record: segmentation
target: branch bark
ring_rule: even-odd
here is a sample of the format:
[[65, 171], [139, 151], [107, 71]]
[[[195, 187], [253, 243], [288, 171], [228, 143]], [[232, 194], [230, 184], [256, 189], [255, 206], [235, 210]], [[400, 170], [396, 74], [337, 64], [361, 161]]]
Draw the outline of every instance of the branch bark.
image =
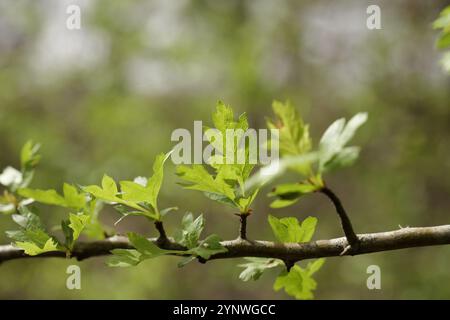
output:
[[341, 221], [341, 224], [349, 246], [344, 249], [343, 254], [347, 251], [351, 250], [355, 253], [359, 248], [360, 242], [354, 230], [349, 217], [340, 200], [334, 192], [330, 189], [326, 187], [322, 187], [319, 191], [328, 197], [335, 207], [336, 211], [338, 214]]
[[[340, 256], [348, 245], [346, 237], [325, 240], [321, 240], [304, 243], [278, 243], [266, 241], [256, 241], [239, 239], [223, 241], [222, 245], [229, 251], [212, 256], [209, 260], [245, 257], [264, 257], [281, 259], [285, 261], [298, 261], [308, 259], [324, 257]], [[403, 228], [395, 231], [365, 234], [358, 234], [359, 247], [357, 252], [346, 251], [343, 255], [355, 255], [409, 248], [418, 247], [450, 244], [450, 224], [441, 226], [414, 228]], [[71, 256], [81, 260], [92, 257], [108, 255], [112, 249], [122, 248], [126, 249], [132, 248], [127, 238], [122, 236], [115, 236], [104, 240], [91, 242], [80, 242], [74, 246]], [[49, 252], [33, 257], [25, 255], [22, 250], [11, 245], [1, 245], [0, 250], [0, 262], [23, 258], [66, 257], [66, 253], [62, 251]], [[162, 244], [159, 244], [157, 239], [153, 237], [152, 241], [163, 249], [183, 250], [184, 248], [170, 239]]]

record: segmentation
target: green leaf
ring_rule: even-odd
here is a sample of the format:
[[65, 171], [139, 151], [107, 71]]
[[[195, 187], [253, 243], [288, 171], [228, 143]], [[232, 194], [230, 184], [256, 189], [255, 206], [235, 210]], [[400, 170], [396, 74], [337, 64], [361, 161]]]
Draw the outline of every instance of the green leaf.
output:
[[133, 246], [137, 250], [143, 255], [147, 258], [151, 258], [166, 254], [171, 251], [167, 250], [161, 249], [153, 243], [144, 237], [136, 233], [131, 232], [127, 234], [130, 241]]
[[306, 242], [310, 241], [315, 231], [315, 228], [317, 223], [317, 219], [313, 217], [309, 217], [304, 220], [300, 226], [299, 222], [297, 218], [291, 217], [283, 218], [279, 219], [269, 214], [268, 219], [269, 223], [276, 238], [281, 242], [291, 242], [295, 243]]
[[257, 280], [259, 279], [265, 270], [273, 268], [284, 265], [283, 261], [279, 260], [280, 259], [265, 258], [247, 257], [246, 260], [250, 262], [238, 265], [240, 267], [246, 268], [240, 273], [239, 277], [242, 281]]
[[182, 220], [182, 230], [179, 231], [175, 238], [176, 241], [189, 249], [197, 247], [199, 239], [204, 227], [205, 222], [203, 215], [198, 216], [195, 220], [192, 213], [188, 212], [184, 216]]
[[296, 203], [299, 199], [300, 198], [295, 198], [293, 199], [277, 199], [273, 201], [270, 205], [271, 208], [277, 209], [287, 207], [292, 205]]
[[[205, 166], [196, 164], [190, 167], [186, 166], [177, 166], [177, 173], [183, 181], [183, 186], [188, 189], [196, 190], [204, 192], [207, 197], [211, 199], [237, 208], [242, 212], [247, 212], [257, 193], [246, 196], [245, 183], [254, 167], [254, 164], [250, 164], [249, 151], [250, 151], [248, 141], [243, 141], [248, 125], [247, 118], [245, 114], [240, 115], [235, 121], [233, 110], [219, 101], [212, 117], [215, 128], [207, 128], [205, 135], [209, 142], [218, 152], [211, 157], [208, 161], [211, 170]], [[227, 163], [227, 151], [233, 156], [233, 163]], [[238, 163], [238, 159], [245, 159], [244, 163]], [[228, 130], [234, 130], [230, 138]], [[226, 149], [232, 144], [233, 150]], [[226, 141], [231, 138], [234, 141]]]
[[108, 230], [105, 230], [105, 228], [99, 220], [99, 214], [103, 207], [104, 203], [100, 201], [93, 200], [89, 201], [87, 208], [89, 208], [87, 212], [90, 218], [83, 231], [86, 236], [90, 238], [100, 240], [105, 238], [107, 232], [112, 233]]
[[43, 247], [39, 247], [36, 243], [32, 242], [23, 242], [19, 241], [15, 243], [16, 246], [24, 250], [26, 255], [34, 256], [43, 253], [51, 251], [57, 251], [57, 245], [54, 241], [53, 239], [49, 238], [46, 242]]
[[309, 134], [308, 125], [305, 125], [298, 112], [289, 101], [285, 103], [274, 101], [272, 105], [272, 109], [277, 119], [273, 120], [267, 119], [267, 124], [270, 129], [279, 129], [279, 140], [280, 153], [283, 155], [300, 155], [306, 153], [311, 149], [312, 143]]
[[18, 209], [20, 214], [13, 214], [12, 217], [13, 221], [17, 223], [20, 226], [25, 229], [37, 229], [44, 230], [45, 228], [39, 217], [39, 216], [34, 213], [27, 207], [19, 207]]
[[113, 255], [108, 259], [107, 264], [108, 266], [113, 267], [126, 267], [135, 266], [139, 264], [142, 260], [141, 259], [142, 254], [137, 251], [138, 250], [126, 249], [113, 249], [111, 252]]
[[121, 189], [122, 199], [127, 201], [138, 202], [150, 202], [151, 197], [148, 189], [145, 187], [139, 184], [132, 181], [121, 181], [120, 183]]
[[110, 252], [114, 255], [108, 260], [107, 264], [112, 267], [123, 267], [134, 266], [145, 260], [168, 254], [181, 254], [185, 253], [184, 251], [172, 250], [165, 250], [160, 248], [156, 245], [144, 237], [138, 234], [134, 233], [128, 233], [128, 236], [131, 243], [136, 249], [115, 249]]
[[41, 156], [37, 154], [40, 148], [40, 144], [34, 144], [31, 140], [26, 142], [21, 151], [21, 162], [22, 170], [27, 169], [33, 168], [39, 163]]
[[278, 199], [271, 203], [271, 208], [279, 208], [287, 206], [297, 202], [298, 198], [306, 194], [308, 194], [320, 189], [320, 186], [315, 184], [295, 183], [290, 183], [286, 184], [282, 184], [275, 187], [273, 191], [268, 196], [276, 196]]
[[165, 154], [162, 153], [157, 156], [155, 161], [153, 165], [153, 175], [149, 179], [146, 187], [149, 192], [149, 202], [156, 212], [158, 212], [157, 199], [162, 183], [163, 179], [163, 175], [164, 165], [166, 161], [170, 156], [171, 152]]
[[[143, 215], [158, 221], [161, 217], [157, 207], [157, 197], [162, 184], [163, 174], [163, 166], [170, 154], [170, 153], [158, 155], [153, 166], [154, 175], [149, 179], [140, 176], [133, 181], [120, 181], [121, 192], [119, 194], [117, 186], [113, 179], [106, 175], [102, 179], [102, 188], [94, 185], [82, 188], [93, 195], [97, 198], [114, 204], [119, 203], [115, 208], [125, 216], [130, 215]], [[123, 206], [127, 206], [133, 209], [133, 211], [126, 210]], [[171, 210], [166, 210], [166, 213]]]
[[358, 154], [355, 148], [344, 148], [346, 144], [350, 141], [359, 127], [367, 121], [367, 113], [358, 113], [345, 124], [345, 119], [342, 118], [337, 120], [326, 130], [321, 139], [319, 146], [320, 150], [319, 163], [319, 172], [325, 172], [332, 168], [351, 163], [355, 160]]
[[105, 174], [103, 177], [102, 182], [102, 188], [104, 193], [111, 196], [115, 196], [118, 192], [118, 190], [117, 186], [115, 182], [112, 178]]
[[[132, 208], [137, 211], [142, 212], [141, 216], [142, 215], [146, 216], [152, 219], [156, 219], [157, 218], [154, 212], [150, 210], [145, 208], [135, 201], [126, 200], [121, 198], [117, 196], [118, 192], [117, 186], [115, 182], [110, 176], [104, 175], [102, 182], [102, 187], [96, 186], [97, 185], [86, 186], [82, 188], [85, 192], [92, 194], [95, 198], [109, 202], [114, 204], [118, 203]], [[133, 195], [127, 195], [131, 198]]]
[[178, 210], [178, 207], [167, 207], [169, 208], [162, 209], [160, 212], [161, 217], [163, 217], [168, 213], [172, 211], [174, 211]]
[[84, 214], [78, 215], [70, 213], [69, 219], [70, 223], [68, 226], [73, 230], [73, 234], [72, 237], [73, 241], [76, 241], [79, 237], [81, 233], [84, 229], [88, 223], [90, 217], [87, 215], [82, 215]]
[[313, 290], [316, 290], [317, 284], [314, 279], [309, 276], [305, 270], [298, 266], [294, 265], [289, 272], [284, 272], [279, 275], [276, 280], [274, 284], [274, 290], [277, 291], [284, 289], [287, 294], [296, 298], [304, 300], [309, 299], [313, 299]]
[[206, 260], [208, 260], [212, 255], [229, 251], [224, 247], [222, 246], [220, 242], [221, 240], [219, 236], [214, 234], [212, 234], [200, 242], [199, 246], [191, 249], [186, 252], [192, 254], [193, 254], [202, 258]]
[[305, 154], [297, 156], [287, 156], [266, 166], [262, 168], [245, 182], [245, 189], [247, 193], [253, 190], [271, 182], [285, 174], [288, 169], [295, 168], [299, 166], [310, 166], [319, 159], [319, 154], [316, 152], [310, 152]]
[[[273, 101], [272, 108], [276, 118], [275, 120], [267, 119], [267, 125], [269, 129], [279, 129], [279, 145], [280, 153], [283, 157], [288, 156], [297, 156], [305, 154], [311, 150], [312, 144], [309, 134], [309, 126], [305, 125], [300, 115], [290, 102], [283, 103], [278, 101]], [[303, 175], [310, 175], [311, 169], [309, 162], [304, 164], [300, 164], [290, 167], [293, 169]]]
[[31, 141], [28, 141], [23, 147], [21, 151], [21, 164], [22, 180], [20, 184], [13, 185], [10, 190], [14, 191], [20, 188], [26, 188], [31, 182], [33, 178], [34, 174], [34, 170], [41, 158], [41, 157], [38, 153], [40, 146], [39, 144], [35, 144]]
[[55, 189], [46, 190], [23, 188], [18, 190], [19, 195], [26, 198], [31, 198], [38, 202], [50, 205], [54, 205], [64, 207], [72, 208], [78, 210], [84, 209], [86, 202], [86, 198], [84, 193], [79, 193], [75, 187], [66, 183], [64, 183], [63, 190], [64, 196], [59, 195]]
[[64, 197], [63, 197], [57, 193], [54, 189], [47, 190], [33, 189], [25, 188], [23, 189], [19, 189], [18, 192], [22, 197], [32, 198], [36, 201], [47, 204], [55, 205], [60, 206], [65, 206], [66, 204]]
[[177, 175], [187, 183], [182, 185], [187, 189], [197, 190], [201, 191], [220, 195], [224, 196], [230, 200], [230, 201], [234, 202], [235, 196], [233, 188], [221, 177], [215, 178], [201, 165], [193, 165], [189, 167], [182, 165], [177, 167]]
[[306, 268], [306, 270], [309, 276], [311, 276], [315, 273], [322, 267], [325, 262], [325, 259], [323, 258], [319, 258], [321, 259], [317, 259], [312, 262], [309, 262]]
[[73, 234], [73, 229], [69, 227], [70, 221], [68, 220], [62, 220], [61, 223], [61, 229], [63, 233], [65, 242], [65, 246], [68, 250], [72, 250], [73, 248], [74, 241]]
[[72, 208], [80, 210], [84, 208], [86, 204], [86, 196], [83, 192], [79, 192], [77, 188], [75, 186], [65, 183], [64, 182], [63, 188], [63, 192], [65, 204], [66, 207]]
[[58, 250], [58, 242], [46, 233], [45, 229], [39, 217], [35, 214], [27, 207], [22, 207], [19, 207], [20, 214], [13, 214], [12, 217], [13, 221], [17, 223], [21, 227], [20, 230], [8, 231], [6, 232], [7, 236], [15, 241], [14, 245], [25, 250], [25, 253], [29, 255], [36, 255], [45, 252]]
[[284, 289], [287, 294], [292, 296], [298, 299], [314, 299], [313, 291], [316, 289], [317, 285], [316, 281], [311, 276], [320, 269], [326, 260], [322, 258], [307, 264], [306, 270], [297, 265], [294, 265], [289, 272], [283, 271], [277, 278], [274, 284], [274, 290], [277, 291]]

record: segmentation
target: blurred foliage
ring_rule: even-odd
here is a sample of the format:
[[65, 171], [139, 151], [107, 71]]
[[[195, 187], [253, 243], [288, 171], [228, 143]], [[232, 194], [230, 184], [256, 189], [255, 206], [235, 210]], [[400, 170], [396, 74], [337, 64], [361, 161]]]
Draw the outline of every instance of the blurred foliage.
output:
[[[444, 49], [450, 47], [450, 6], [447, 6], [440, 14], [439, 18], [434, 21], [433, 26], [436, 29], [441, 29], [441, 33], [436, 43], [437, 48]], [[450, 73], [450, 51], [447, 51], [442, 59], [442, 63], [444, 70]]]
[[[431, 26], [448, 1], [381, 1], [382, 30], [368, 30], [365, 26], [367, 1], [330, 2], [326, 1], [151, 1], [0, 1], [0, 167], [20, 167], [19, 149], [29, 139], [42, 142], [43, 159], [31, 187], [45, 189], [61, 185], [64, 181], [86, 185], [97, 183], [106, 172], [121, 180], [151, 175], [154, 156], [171, 148], [170, 133], [177, 128], [192, 130], [194, 120], [207, 119], [219, 98], [248, 114], [250, 127], [263, 128], [273, 99], [290, 99], [310, 122], [312, 140], [316, 142], [331, 120], [368, 110], [370, 120], [355, 141], [364, 148], [356, 165], [335, 175], [328, 182], [342, 199], [358, 233], [397, 229], [398, 225], [424, 226], [448, 223], [450, 180], [450, 152], [447, 143], [450, 131], [450, 79], [439, 67], [440, 52], [433, 45], [440, 35]], [[147, 261], [132, 269], [107, 269], [104, 257], [81, 262], [82, 290], [66, 290], [66, 267], [76, 261], [52, 259], [12, 261], [0, 266], [0, 298], [6, 298], [261, 298], [285, 298], [285, 294], [272, 292], [273, 277], [264, 275], [260, 281], [243, 284], [238, 278], [240, 271], [237, 261], [216, 261], [202, 265], [192, 263], [178, 270], [176, 257]], [[349, 258], [331, 258], [315, 277], [319, 284], [315, 297], [320, 298], [450, 298], [448, 247], [430, 247]], [[207, 220], [206, 233], [216, 232], [219, 225], [221, 238], [235, 238], [239, 222], [233, 211], [177, 186], [174, 166], [168, 162], [161, 197], [179, 205], [180, 210], [168, 218], [168, 232], [173, 233], [185, 210], [204, 215]], [[286, 209], [269, 209], [270, 199], [262, 196], [255, 202], [248, 226], [249, 238], [273, 239], [266, 215], [296, 216], [301, 220], [312, 214], [322, 220], [313, 238], [327, 238], [342, 235], [333, 207], [317, 194]], [[67, 30], [65, 24], [67, 4], [79, 3], [82, 11], [82, 30]], [[131, 217], [117, 226], [117, 231], [129, 230], [154, 236], [155, 231], [139, 217]], [[382, 274], [382, 290], [368, 291], [366, 268], [372, 264], [380, 265]], [[46, 225], [57, 224], [66, 213], [42, 206], [41, 218]], [[3, 231], [13, 228], [12, 220], [1, 218], [0, 223], [0, 244], [9, 242]], [[99, 217], [110, 227], [120, 216], [112, 211]]]

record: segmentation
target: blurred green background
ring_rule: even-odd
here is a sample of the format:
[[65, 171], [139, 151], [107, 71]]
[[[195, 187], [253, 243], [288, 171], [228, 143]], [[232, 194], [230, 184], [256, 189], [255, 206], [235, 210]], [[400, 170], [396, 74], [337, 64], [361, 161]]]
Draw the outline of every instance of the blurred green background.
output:
[[[439, 66], [440, 53], [433, 47], [438, 34], [430, 25], [448, 1], [375, 1], [381, 7], [382, 30], [366, 29], [366, 7], [374, 1], [146, 1], [120, 1], [0, 0], [0, 168], [10, 165], [18, 167], [20, 146], [29, 138], [41, 142], [43, 158], [31, 187], [60, 189], [64, 181], [85, 185], [99, 182], [104, 172], [122, 180], [151, 173], [151, 164], [156, 154], [171, 149], [170, 133], [177, 128], [192, 128], [194, 119], [209, 122], [216, 100], [221, 99], [240, 112], [247, 112], [253, 128], [263, 128], [273, 99], [290, 99], [310, 124], [315, 143], [325, 129], [334, 119], [361, 111], [369, 111], [369, 122], [360, 131], [354, 143], [363, 146], [360, 160], [352, 167], [331, 175], [326, 181], [341, 197], [359, 233], [393, 230], [403, 226], [428, 226], [448, 223], [450, 183], [450, 79]], [[287, 295], [272, 290], [275, 273], [264, 274], [258, 282], [243, 283], [238, 278], [240, 260], [215, 261], [202, 265], [194, 263], [178, 270], [174, 256], [144, 262], [136, 268], [107, 268], [102, 257], [81, 262], [52, 259], [15, 260], [0, 265], [0, 298], [69, 298], [181, 299], [214, 298], [287, 299]], [[343, 258], [329, 258], [316, 278], [319, 284], [315, 295], [317, 299], [382, 298], [450, 298], [449, 247], [429, 247]], [[213, 231], [228, 239], [237, 236], [238, 221], [231, 210], [210, 201], [197, 192], [182, 189], [175, 183], [174, 166], [169, 164], [160, 200], [163, 206], [179, 205], [180, 210], [169, 217], [166, 227], [169, 233], [173, 232], [185, 211], [205, 214], [207, 232]], [[305, 217], [312, 214], [320, 219], [315, 239], [342, 236], [339, 223], [330, 203], [319, 194], [308, 197], [294, 206], [277, 210], [268, 208], [269, 200], [262, 191], [249, 222], [249, 238], [273, 239], [266, 215]], [[116, 227], [118, 233], [132, 230], [155, 237], [153, 226], [138, 218], [129, 218]], [[66, 266], [77, 263], [82, 269], [82, 290], [66, 290]], [[380, 265], [383, 289], [370, 291], [366, 286], [366, 268], [372, 264]], [[67, 30], [66, 9], [69, 4], [81, 5], [81, 30]], [[68, 212], [42, 206], [42, 218], [50, 225], [57, 224]], [[0, 219], [0, 243], [10, 243], [3, 232], [14, 227], [8, 215]], [[119, 216], [112, 209], [105, 209], [100, 217], [110, 227]]]

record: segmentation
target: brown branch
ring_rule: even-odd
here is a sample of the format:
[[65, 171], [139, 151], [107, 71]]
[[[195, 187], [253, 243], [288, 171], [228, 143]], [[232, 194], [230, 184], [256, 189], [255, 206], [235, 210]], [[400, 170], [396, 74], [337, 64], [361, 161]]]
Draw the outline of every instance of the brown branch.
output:
[[[252, 241], [239, 239], [220, 242], [229, 251], [214, 255], [209, 260], [245, 257], [259, 257], [276, 258], [285, 261], [297, 261], [314, 258], [340, 256], [348, 244], [346, 237], [327, 240], [321, 240], [304, 243], [278, 243], [266, 241]], [[416, 228], [405, 228], [393, 231], [358, 235], [359, 243], [359, 251], [352, 253], [347, 251], [343, 255], [358, 254], [363, 254], [408, 248], [439, 245], [450, 244], [450, 224], [440, 226]], [[71, 256], [80, 260], [97, 256], [109, 255], [112, 249], [123, 248], [131, 248], [128, 238], [121, 236], [116, 236], [104, 240], [89, 242], [79, 242], [75, 246]], [[0, 249], [0, 262], [22, 258], [33, 258], [24, 254], [22, 250], [11, 245], [2, 245]], [[166, 249], [183, 250], [184, 248], [169, 238], [160, 248]], [[66, 257], [66, 253], [61, 251], [43, 253], [33, 257], [37, 258], [48, 257]], [[151, 239], [155, 244], [159, 245], [157, 239]]]
[[154, 224], [159, 234], [159, 236], [157, 239], [157, 241], [159, 245], [163, 245], [167, 242], [169, 241], [164, 228], [163, 223], [162, 221], [155, 221]]
[[359, 249], [360, 242], [357, 235], [354, 231], [350, 220], [348, 215], [345, 210], [340, 200], [334, 192], [330, 189], [326, 187], [322, 187], [319, 191], [328, 197], [334, 205], [337, 212], [340, 218], [342, 227], [345, 235], [347, 239], [349, 246], [345, 248], [342, 252], [343, 255], [348, 251], [352, 254], [356, 254]]

